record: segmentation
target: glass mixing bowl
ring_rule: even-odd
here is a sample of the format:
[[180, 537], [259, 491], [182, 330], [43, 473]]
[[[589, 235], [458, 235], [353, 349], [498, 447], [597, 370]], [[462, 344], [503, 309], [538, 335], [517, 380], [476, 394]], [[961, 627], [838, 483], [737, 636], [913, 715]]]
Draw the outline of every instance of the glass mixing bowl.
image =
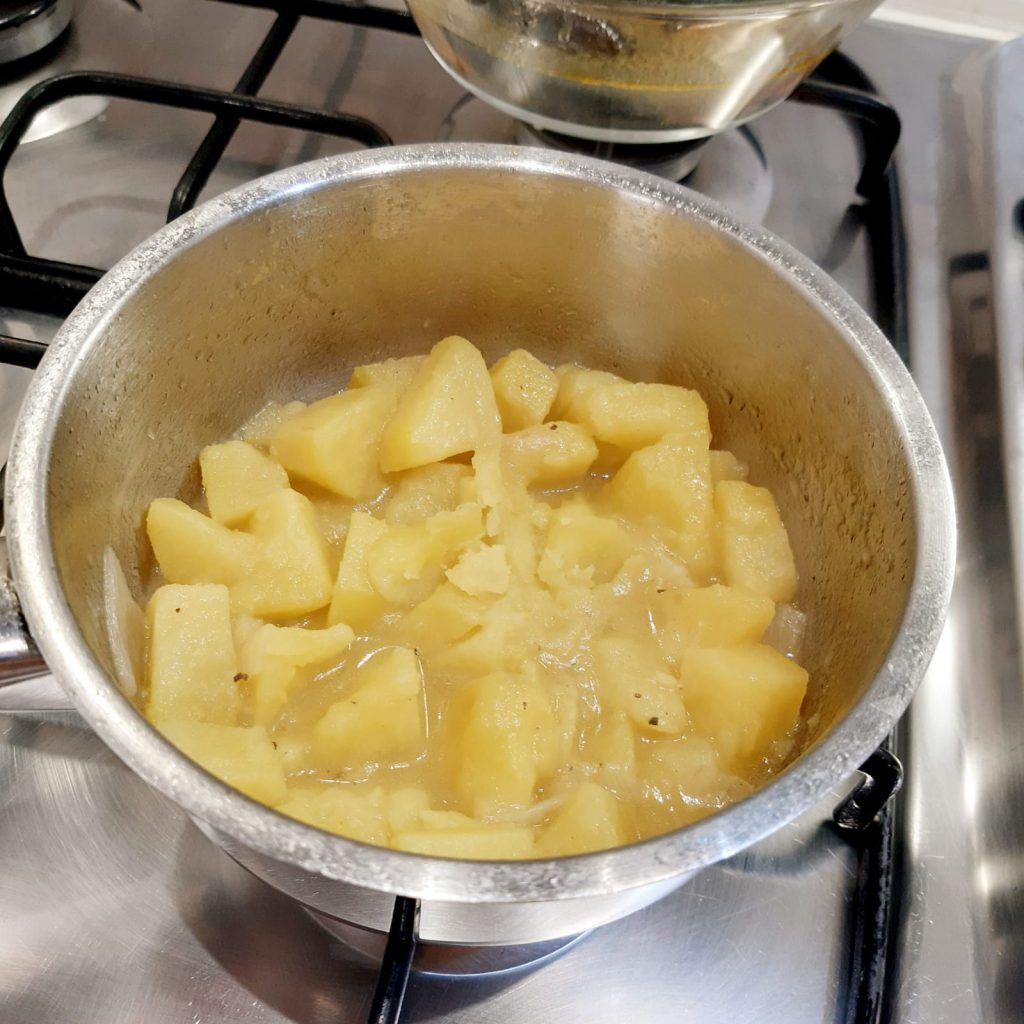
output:
[[535, 127], [592, 140], [624, 143], [666, 143], [705, 137], [754, 118], [787, 97], [794, 88], [835, 46], [846, 31], [865, 20], [881, 0], [602, 0], [406, 0], [431, 52], [453, 77], [479, 97]]

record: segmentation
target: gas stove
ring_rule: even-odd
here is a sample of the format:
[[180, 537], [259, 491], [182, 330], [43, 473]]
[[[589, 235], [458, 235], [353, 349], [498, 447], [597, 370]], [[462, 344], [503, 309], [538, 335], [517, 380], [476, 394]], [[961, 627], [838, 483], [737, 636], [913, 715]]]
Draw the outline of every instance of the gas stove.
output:
[[[958, 581], [944, 643], [894, 742], [907, 771], [903, 792], [866, 828], [842, 829], [833, 821], [861, 826], [844, 790], [765, 841], [705, 871], [658, 904], [517, 968], [502, 954], [456, 957], [417, 951], [401, 1021], [496, 1022], [648, 1020], [963, 1024], [1019, 1020], [1024, 1003], [1024, 694], [1020, 661], [1024, 446], [1024, 112], [1024, 46], [872, 23], [859, 30], [795, 97], [748, 127], [711, 139], [685, 182], [790, 241], [837, 279], [877, 320], [910, 364], [943, 436], [958, 492], [961, 519]], [[32, 364], [74, 303], [106, 268], [170, 216], [217, 192], [285, 165], [369, 145], [442, 140], [552, 143], [465, 93], [434, 62], [402, 9], [332, 0], [80, 0], [70, 26], [0, 68], [0, 115], [14, 112], [0, 133], [0, 332], [21, 340], [0, 344], [7, 365], [0, 368], [0, 454], [4, 455]], [[324, 1022], [397, 1019], [386, 977], [400, 968], [401, 933], [386, 956], [382, 938], [331, 934], [212, 846], [182, 813], [129, 772], [66, 706], [52, 679], [0, 690], [0, 1019], [16, 1024], [71, 1022]], [[665, 174], [689, 171], [686, 153], [640, 154]], [[882, 789], [890, 763], [883, 753], [868, 767]], [[902, 124], [895, 172], [886, 168]]]

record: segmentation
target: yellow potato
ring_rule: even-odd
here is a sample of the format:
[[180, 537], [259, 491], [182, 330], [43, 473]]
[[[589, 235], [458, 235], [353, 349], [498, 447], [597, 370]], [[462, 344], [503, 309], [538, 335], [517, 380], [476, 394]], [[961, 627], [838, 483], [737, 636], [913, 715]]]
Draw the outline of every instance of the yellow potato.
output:
[[385, 484], [378, 468], [378, 440], [382, 429], [395, 407], [397, 395], [393, 388], [383, 386], [367, 386], [322, 399], [281, 423], [273, 434], [270, 444], [271, 455], [290, 473], [310, 481], [353, 501], [365, 500], [379, 493]]
[[674, 659], [688, 646], [717, 647], [753, 643], [761, 640], [775, 613], [775, 606], [769, 598], [737, 588], [716, 584], [706, 587], [667, 591], [654, 597], [652, 611], [661, 646]]
[[688, 434], [696, 441], [710, 442], [710, 431], [707, 408], [699, 393], [681, 387], [663, 384], [631, 383], [608, 373], [580, 369], [570, 371], [561, 378], [558, 396], [553, 411], [558, 416], [583, 425], [599, 440], [626, 450], [635, 450], [653, 445], [669, 434]]
[[489, 441], [496, 441], [500, 434], [501, 423], [487, 367], [478, 350], [463, 338], [452, 336], [438, 343], [417, 371], [402, 398], [401, 404], [385, 428], [380, 444], [380, 468], [387, 473], [405, 470], [476, 450]]
[[706, 582], [714, 571], [714, 515], [707, 439], [694, 439], [688, 434], [670, 434], [658, 443], [633, 453], [607, 485], [607, 493], [613, 508], [624, 516], [639, 522], [652, 520], [676, 533], [675, 549], [696, 579]]
[[158, 498], [151, 503], [146, 520], [147, 533], [164, 577], [168, 582], [183, 584], [210, 583], [231, 584], [253, 570], [257, 559], [257, 544], [250, 535], [229, 529], [176, 499]]
[[332, 594], [328, 620], [332, 624], [344, 622], [358, 629], [374, 621], [384, 610], [386, 602], [373, 588], [367, 572], [367, 553], [377, 540], [383, 536], [388, 526], [382, 521], [365, 512], [355, 511], [351, 517], [342, 557]]
[[731, 452], [726, 450], [710, 450], [709, 455], [710, 471], [713, 485], [717, 485], [721, 480], [736, 480], [745, 481], [749, 474], [749, 467]]
[[487, 815], [506, 808], [527, 806], [532, 800], [535, 788], [543, 771], [552, 767], [552, 747], [557, 741], [557, 728], [545, 689], [538, 681], [521, 675], [496, 673], [463, 685], [453, 699], [448, 725], [455, 761], [455, 790], [463, 807], [477, 816]]
[[476, 823], [466, 828], [423, 829], [401, 832], [394, 836], [392, 845], [398, 850], [435, 857], [480, 860], [526, 859], [532, 856], [534, 839], [531, 829], [522, 826]]
[[422, 756], [425, 740], [423, 713], [423, 681], [419, 662], [413, 651], [403, 647], [390, 647], [378, 653], [355, 672], [355, 690], [330, 707], [314, 728], [313, 753], [318, 764], [334, 772], [352, 771], [385, 759], [392, 763], [409, 763]]
[[483, 520], [481, 507], [473, 503], [467, 503], [450, 512], [440, 512], [417, 525], [391, 524], [369, 548], [366, 555], [366, 571], [373, 590], [393, 605], [408, 606], [422, 599], [436, 588], [442, 580], [446, 569], [454, 563], [462, 550], [483, 537]]
[[649, 643], [636, 639], [614, 635], [601, 638], [594, 643], [595, 674], [602, 691], [611, 707], [622, 710], [641, 732], [656, 736], [678, 735], [686, 730], [688, 722], [679, 682]]
[[385, 792], [379, 786], [369, 790], [351, 785], [332, 785], [313, 788], [290, 788], [286, 797], [277, 807], [278, 811], [319, 828], [367, 843], [380, 845], [387, 844], [390, 833], [387, 820]]
[[472, 478], [473, 474], [470, 466], [450, 463], [437, 463], [411, 469], [400, 475], [394, 484], [386, 506], [385, 517], [388, 523], [416, 524], [441, 511], [452, 511], [464, 500], [461, 496], [463, 482]]
[[806, 692], [808, 675], [804, 669], [771, 647], [763, 644], [741, 647], [719, 648], [689, 648], [680, 659], [679, 674], [683, 695], [695, 728], [715, 742], [722, 762], [731, 767], [751, 763], [771, 753], [771, 745], [789, 736], [797, 724], [800, 708]]
[[399, 390], [404, 390], [412, 380], [426, 357], [419, 355], [398, 358], [389, 358], [379, 362], [358, 366], [353, 369], [348, 386], [350, 390], [375, 385], [387, 385]]
[[191, 721], [225, 725], [236, 723], [241, 704], [238, 685], [239, 667], [234, 645], [227, 588], [220, 584], [165, 585], [153, 593], [147, 608], [147, 625], [149, 636], [148, 678], [150, 694], [145, 714], [157, 725], [169, 720]]
[[628, 837], [618, 800], [609, 792], [593, 782], [584, 782], [572, 793], [537, 839], [536, 856], [553, 857], [596, 851], [622, 845]]
[[247, 421], [236, 434], [239, 439], [263, 450], [268, 449], [273, 435], [281, 423], [305, 409], [307, 404], [298, 400], [283, 404], [272, 400]]
[[770, 490], [740, 481], [725, 480], [719, 483], [714, 491], [714, 506], [720, 522], [720, 558], [725, 582], [768, 598], [777, 603], [788, 603], [794, 598], [797, 586], [796, 566], [786, 530]]
[[289, 479], [283, 467], [251, 445], [239, 439], [205, 447], [199, 458], [203, 485], [211, 517], [226, 526], [236, 526], [245, 522], [264, 498], [275, 491], [289, 487]]
[[544, 422], [558, 391], [559, 381], [555, 373], [532, 354], [522, 349], [516, 349], [500, 359], [491, 367], [490, 374], [497, 404], [501, 417], [504, 430], [508, 432], [516, 431]]
[[184, 753], [214, 775], [253, 799], [273, 806], [283, 800], [287, 793], [284, 772], [273, 744], [263, 727], [230, 726], [191, 721], [162, 720], [159, 724], [162, 734]]
[[503, 437], [502, 458], [509, 471], [529, 485], [547, 488], [560, 488], [579, 482], [598, 456], [598, 449], [589, 430], [574, 423], [558, 421], [528, 427]]
[[331, 579], [326, 542], [322, 535], [313, 505], [307, 498], [290, 488], [273, 492], [261, 502], [252, 516], [250, 528], [257, 542], [257, 558], [252, 568], [233, 585], [231, 593], [232, 606], [261, 617], [299, 617], [326, 606], [331, 598]]

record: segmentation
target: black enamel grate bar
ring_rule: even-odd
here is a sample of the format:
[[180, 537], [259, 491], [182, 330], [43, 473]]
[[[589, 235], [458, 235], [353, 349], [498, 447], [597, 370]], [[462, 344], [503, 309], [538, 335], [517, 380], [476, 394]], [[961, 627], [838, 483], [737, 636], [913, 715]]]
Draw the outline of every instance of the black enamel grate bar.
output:
[[[96, 95], [212, 114], [218, 118], [179, 182], [172, 205], [172, 217], [176, 207], [187, 208], [208, 179], [235, 129], [242, 120], [350, 139], [368, 147], [388, 146], [392, 141], [384, 130], [365, 118], [265, 100], [238, 92], [227, 92], [138, 77], [102, 72], [74, 72], [51, 77], [28, 90], [0, 127], [0, 182], [25, 131], [40, 110], [75, 96]], [[98, 269], [30, 257], [26, 251], [4, 190], [0, 187], [0, 300], [5, 304], [57, 316], [67, 315], [101, 275]], [[253, 90], [269, 71], [286, 41], [289, 18], [279, 18], [239, 84]]]
[[415, 952], [421, 901], [412, 898], [396, 896], [390, 930], [368, 1018], [368, 1024], [398, 1024]]
[[337, 0], [215, 0], [219, 2], [242, 7], [255, 8], [333, 21], [358, 27], [387, 30], [410, 35], [419, 35], [419, 31], [409, 12], [379, 7], [372, 4], [359, 4]]
[[894, 894], [899, 891], [895, 794], [902, 788], [903, 766], [889, 748], [896, 743], [893, 736], [859, 768], [863, 778], [854, 790], [833, 812], [833, 824], [857, 850], [857, 879], [850, 924], [851, 953], [848, 965], [849, 996], [843, 1018], [844, 1024], [878, 1024], [882, 1021], [887, 990], [888, 954], [895, 931]]
[[11, 365], [34, 369], [39, 363], [46, 351], [47, 345], [41, 342], [16, 338], [0, 333], [0, 349], [3, 357], [2, 362], [7, 365]]
[[837, 51], [825, 59], [814, 74], [798, 87], [793, 96], [796, 101], [835, 110], [847, 116], [859, 130], [863, 152], [862, 170], [856, 188], [865, 203], [854, 209], [867, 234], [875, 300], [874, 318], [905, 363], [910, 363], [907, 299], [907, 247], [898, 174], [893, 158], [901, 133], [900, 119], [894, 108], [878, 95], [873, 84], [854, 62]]
[[[240, 125], [240, 119], [236, 116], [220, 115], [205, 137], [176, 185], [168, 211], [167, 220], [173, 220], [192, 207]], [[273, 26], [244, 72], [233, 91], [239, 95], [254, 96], [263, 84], [298, 24], [299, 18], [293, 14], [279, 14]]]

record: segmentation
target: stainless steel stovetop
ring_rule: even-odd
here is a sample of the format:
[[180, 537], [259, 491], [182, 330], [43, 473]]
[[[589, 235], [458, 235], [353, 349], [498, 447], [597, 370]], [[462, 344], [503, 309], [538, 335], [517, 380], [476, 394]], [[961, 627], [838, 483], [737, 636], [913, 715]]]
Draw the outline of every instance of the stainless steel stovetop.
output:
[[[1005, 45], [874, 24], [855, 32], [845, 48], [894, 104], [904, 123], [899, 156], [909, 248], [912, 365], [950, 455], [960, 503], [961, 551], [953, 609], [939, 654], [905, 722], [900, 748], [908, 775], [897, 818], [897, 903], [881, 1019], [912, 1024], [1014, 1023], [1024, 1017], [1024, 690], [1020, 657], [1024, 554], [1024, 42]], [[125, 769], [71, 712], [49, 710], [63, 703], [51, 680], [0, 691], [0, 1022], [4, 1024], [345, 1023], [365, 1019], [377, 974], [376, 963], [326, 935], [295, 905], [260, 883], [207, 842], [181, 813]], [[825, 824], [841, 793], [767, 841], [700, 875], [651, 909], [600, 930], [533, 969], [469, 978], [414, 974], [402, 1020], [522, 1024], [559, 1019], [611, 1024], [639, 1020], [785, 1024], [851, 1020], [858, 858], [852, 846]], [[172, 187], [211, 119], [192, 114], [87, 98], [68, 101], [39, 120], [6, 174], [6, 189], [31, 254], [106, 267], [162, 223]], [[691, 182], [794, 243], [871, 309], [872, 285], [866, 237], [849, 213], [860, 163], [855, 132], [836, 112], [787, 103], [752, 126], [768, 171], [746, 137], [733, 132], [713, 142]], [[513, 141], [513, 123], [462, 93], [414, 38], [309, 19], [302, 20], [260, 95], [369, 116], [400, 142], [446, 139]], [[200, 0], [81, 0], [67, 43], [0, 83], [1, 114], [38, 78], [70, 68], [127, 72], [224, 89], [232, 87], [272, 21], [270, 12]], [[203, 195], [290, 163], [335, 151], [347, 145], [277, 129], [243, 127]], [[18, 310], [18, 294], [0, 294], [0, 332], [46, 341], [58, 321]], [[0, 455], [4, 453], [30, 371], [0, 367]]]

